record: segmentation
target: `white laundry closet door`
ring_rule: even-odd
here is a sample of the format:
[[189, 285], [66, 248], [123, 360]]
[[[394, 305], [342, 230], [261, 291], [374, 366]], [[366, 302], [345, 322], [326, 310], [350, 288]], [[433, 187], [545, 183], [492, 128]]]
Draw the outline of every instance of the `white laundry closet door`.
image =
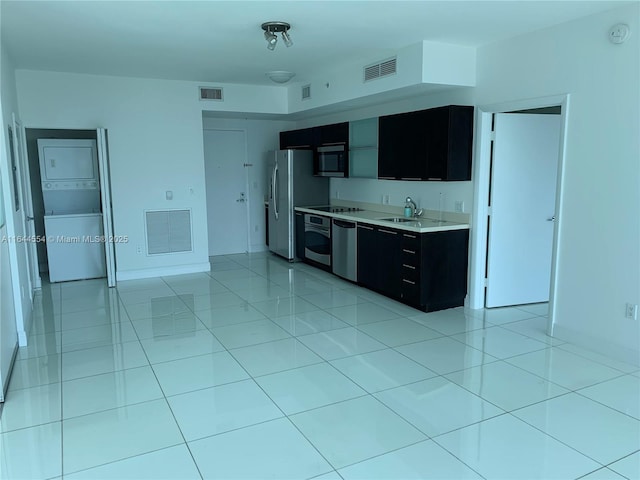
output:
[[556, 195], [559, 153], [560, 115], [502, 113], [495, 115], [495, 136], [491, 180], [491, 208], [488, 246], [486, 307], [496, 307], [549, 301], [549, 295], [556, 210]]
[[248, 227], [246, 155], [246, 133], [241, 130], [204, 130], [204, 146], [209, 246], [209, 256], [218, 255], [248, 252]]

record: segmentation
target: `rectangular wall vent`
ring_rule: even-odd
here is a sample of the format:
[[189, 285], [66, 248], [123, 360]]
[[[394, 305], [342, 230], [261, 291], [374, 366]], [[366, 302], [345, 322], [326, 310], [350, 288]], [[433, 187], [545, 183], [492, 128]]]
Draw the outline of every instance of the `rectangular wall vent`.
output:
[[308, 85], [302, 86], [302, 100], [308, 99], [311, 98], [311, 86], [310, 84]]
[[218, 87], [199, 87], [200, 100], [206, 100], [223, 101], [223, 89]]
[[192, 251], [191, 214], [191, 210], [163, 210], [161, 211], [146, 211], [146, 218], [147, 252], [150, 255], [167, 254]]
[[379, 78], [397, 73], [396, 67], [397, 65], [397, 60], [395, 57], [390, 59], [371, 65], [364, 67], [364, 82], [365, 82]]

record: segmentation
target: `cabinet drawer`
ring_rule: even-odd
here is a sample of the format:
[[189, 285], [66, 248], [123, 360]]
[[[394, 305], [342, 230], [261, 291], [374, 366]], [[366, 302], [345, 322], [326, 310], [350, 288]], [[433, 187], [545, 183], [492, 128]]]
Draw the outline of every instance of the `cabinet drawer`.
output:
[[406, 279], [416, 283], [420, 283], [420, 272], [419, 268], [414, 265], [407, 263], [402, 263], [401, 268], [401, 279]]
[[403, 278], [401, 288], [401, 296], [402, 300], [409, 304], [416, 306], [421, 304], [420, 286], [418, 282], [415, 282], [409, 279]]

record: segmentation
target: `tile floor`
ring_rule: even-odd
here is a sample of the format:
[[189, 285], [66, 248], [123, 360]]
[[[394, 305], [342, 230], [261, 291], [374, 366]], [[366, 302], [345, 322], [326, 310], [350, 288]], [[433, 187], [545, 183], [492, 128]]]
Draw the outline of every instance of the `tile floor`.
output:
[[546, 304], [466, 313], [462, 308], [424, 314], [303, 264], [291, 265], [267, 253], [213, 257], [211, 273], [122, 282], [110, 291], [102, 280], [46, 285], [37, 298], [30, 345], [20, 350], [0, 420], [0, 477], [10, 479], [189, 479], [194, 478], [315, 479], [636, 479], [640, 478], [640, 368], [606, 358], [546, 336]]

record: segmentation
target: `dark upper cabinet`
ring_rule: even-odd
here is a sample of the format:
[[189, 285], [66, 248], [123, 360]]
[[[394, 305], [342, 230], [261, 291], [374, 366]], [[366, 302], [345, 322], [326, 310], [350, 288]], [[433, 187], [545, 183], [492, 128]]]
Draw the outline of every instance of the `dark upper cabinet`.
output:
[[280, 132], [280, 149], [313, 149], [317, 144], [317, 137], [318, 131], [314, 128], [303, 129]]
[[432, 109], [380, 117], [379, 122], [379, 152], [378, 167], [379, 178], [410, 180], [471, 180], [471, 160], [473, 129], [473, 107], [463, 106], [447, 106]]
[[419, 111], [380, 117], [379, 126], [379, 178], [411, 180], [424, 180], [426, 175], [427, 155], [424, 134], [424, 113]]
[[396, 179], [400, 177], [400, 165], [402, 160], [406, 155], [403, 149], [404, 145], [405, 136], [402, 122], [398, 115], [379, 117], [378, 157], [378, 177], [385, 179]]
[[280, 149], [314, 149], [321, 145], [342, 144], [348, 144], [349, 136], [349, 126], [348, 122], [341, 123], [309, 128], [280, 132]]
[[474, 108], [467, 106], [448, 106], [427, 110], [427, 132], [425, 136], [428, 161], [426, 179], [431, 180], [463, 181], [471, 179], [473, 128], [473, 122]]
[[317, 146], [336, 144], [347, 144], [349, 139], [349, 126], [348, 122], [340, 123], [316, 127], [318, 131], [316, 137], [318, 142]]

